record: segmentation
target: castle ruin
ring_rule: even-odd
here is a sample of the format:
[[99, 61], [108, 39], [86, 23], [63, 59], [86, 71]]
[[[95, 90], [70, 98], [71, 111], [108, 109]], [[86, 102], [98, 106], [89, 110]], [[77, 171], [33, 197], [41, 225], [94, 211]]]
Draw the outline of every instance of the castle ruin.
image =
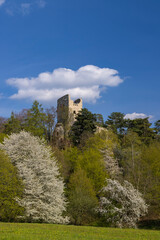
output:
[[57, 100], [57, 122], [56, 126], [54, 130], [54, 141], [56, 145], [60, 147], [64, 145], [63, 144], [65, 137], [68, 133], [75, 120], [76, 116], [78, 113], [78, 112], [82, 110], [82, 100], [81, 98], [74, 101], [72, 100], [71, 99], [69, 94], [66, 95], [62, 97]]
[[72, 100], [71, 99], [69, 94], [66, 95], [58, 99], [57, 104], [57, 122], [60, 123], [65, 124], [67, 122], [70, 126], [74, 123], [76, 115], [77, 115], [80, 110], [82, 110], [82, 99], [78, 99], [74, 101]]

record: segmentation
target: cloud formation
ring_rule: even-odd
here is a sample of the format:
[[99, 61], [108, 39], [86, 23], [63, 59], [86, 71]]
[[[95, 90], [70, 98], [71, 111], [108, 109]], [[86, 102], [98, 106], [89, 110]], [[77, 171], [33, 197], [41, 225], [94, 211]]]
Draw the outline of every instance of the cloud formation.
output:
[[96, 102], [97, 99], [100, 98], [100, 93], [108, 87], [115, 87], [124, 81], [118, 76], [118, 71], [113, 69], [107, 68], [100, 68], [96, 66], [91, 65], [87, 65], [80, 68], [76, 71], [70, 69], [64, 68], [59, 68], [52, 71], [54, 72], [44, 72], [39, 74], [38, 77], [27, 78], [11, 78], [7, 80], [7, 84], [8, 84], [17, 88], [19, 91], [10, 97], [12, 99], [26, 99], [37, 100], [43, 102], [53, 102], [62, 96], [66, 94], [70, 94], [73, 99], [78, 97], [82, 97], [86, 102]]
[[44, 8], [46, 4], [47, 3], [43, 0], [38, 0], [37, 3], [40, 8]]
[[31, 4], [29, 3], [23, 3], [22, 2], [21, 7], [20, 9], [23, 15], [28, 15], [30, 12], [31, 8]]
[[[7, 6], [6, 9], [5, 8], [7, 14], [11, 16], [15, 16], [13, 15], [18, 14], [25, 16], [29, 14], [37, 8], [44, 8], [46, 4], [46, 1], [44, 0], [31, 0], [26, 2], [24, 1], [23, 0], [21, 4], [19, 3], [14, 2], [14, 3], [11, 1], [9, 1]], [[0, 6], [2, 1], [2, 3], [7, 0], [0, 0]]]
[[124, 118], [127, 119], [131, 119], [131, 120], [139, 118], [142, 118], [143, 119], [148, 117], [150, 119], [154, 117], [151, 115], [147, 116], [147, 115], [143, 113], [139, 113], [133, 112], [135, 113], [127, 114], [126, 114]]
[[6, 0], [0, 0], [0, 6], [5, 3]]

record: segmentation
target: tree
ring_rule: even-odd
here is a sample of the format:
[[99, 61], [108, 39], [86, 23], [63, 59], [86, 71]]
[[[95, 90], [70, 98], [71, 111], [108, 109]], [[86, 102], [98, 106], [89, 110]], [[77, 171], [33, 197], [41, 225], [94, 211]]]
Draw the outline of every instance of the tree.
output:
[[0, 117], [0, 133], [3, 133], [4, 131], [4, 126], [7, 120], [6, 118], [2, 117]]
[[80, 169], [84, 170], [87, 176], [90, 180], [92, 184], [97, 195], [98, 195], [99, 191], [104, 185], [107, 174], [105, 170], [105, 166], [102, 153], [100, 151], [100, 147], [104, 147], [104, 142], [101, 138], [96, 135], [92, 137], [87, 141], [85, 146], [81, 149], [77, 147], [73, 147], [69, 148], [64, 151], [64, 158], [66, 163], [69, 163], [66, 165], [70, 166], [69, 170], [71, 174], [80, 168]]
[[14, 113], [12, 111], [11, 116], [4, 125], [4, 132], [5, 134], [9, 134], [10, 135], [12, 133], [17, 133], [21, 131], [21, 128], [20, 121], [16, 118]]
[[159, 200], [160, 184], [160, 142], [154, 141], [148, 145], [144, 144], [140, 136], [134, 132], [129, 131], [125, 137], [125, 140], [122, 146], [121, 151], [121, 160], [120, 160], [123, 171], [123, 175], [124, 179], [130, 182], [137, 189], [143, 194], [144, 198], [149, 206], [148, 211], [148, 218], [159, 219], [160, 215], [160, 198]]
[[143, 180], [142, 174], [144, 166], [141, 160], [141, 154], [143, 146], [143, 144], [140, 137], [139, 137], [137, 133], [131, 131], [127, 131], [129, 132], [124, 136], [124, 140], [123, 142], [121, 151], [122, 157], [121, 162], [120, 160], [123, 170], [124, 178], [130, 182], [137, 188], [138, 190], [140, 185]]
[[46, 119], [45, 123], [47, 130], [47, 137], [50, 143], [52, 142], [53, 138], [53, 134], [55, 123], [56, 113], [56, 109], [53, 107], [49, 107], [51, 108], [47, 108], [45, 109]]
[[114, 179], [115, 178], [119, 178], [122, 174], [122, 169], [120, 168], [118, 159], [114, 157], [113, 151], [112, 153], [107, 147], [105, 149], [101, 150], [102, 154], [103, 154], [103, 158], [105, 165], [106, 170], [110, 177]]
[[124, 118], [125, 115], [123, 113], [119, 112], [112, 112], [110, 116], [108, 116], [108, 118], [106, 122], [105, 123], [107, 127], [108, 128], [112, 129], [114, 133], [118, 134], [119, 136], [123, 135], [126, 127], [126, 120]]
[[96, 120], [95, 116], [89, 111], [85, 108], [81, 110], [76, 117], [76, 120], [73, 125], [71, 129], [71, 131], [70, 135], [72, 140], [75, 145], [78, 145], [80, 142], [82, 134], [84, 134], [86, 132], [94, 133], [96, 130], [95, 122]]
[[140, 118], [139, 119], [135, 119], [131, 120], [130, 119], [126, 120], [127, 122], [127, 124], [128, 130], [133, 132], [137, 133], [140, 138], [141, 136], [142, 141], [148, 144], [148, 143], [152, 142], [151, 141], [154, 137], [155, 136], [154, 129], [150, 128], [152, 124], [149, 122], [148, 118], [143, 118], [145, 119]]
[[15, 118], [19, 121], [21, 126], [21, 130], [24, 130], [24, 128], [27, 124], [27, 121], [29, 109], [22, 109], [20, 112], [15, 114]]
[[0, 221], [12, 221], [16, 220], [16, 218], [24, 213], [24, 209], [23, 208], [19, 206], [15, 199], [19, 197], [20, 198], [22, 197], [23, 191], [23, 186], [22, 181], [18, 176], [17, 169], [11, 163], [8, 157], [4, 152], [0, 150]]
[[21, 206], [25, 208], [25, 218], [31, 221], [40, 221], [54, 223], [65, 223], [68, 221], [67, 218], [63, 217], [63, 212], [65, 211], [66, 205], [64, 194], [64, 185], [62, 179], [60, 178], [58, 169], [55, 158], [53, 156], [49, 147], [46, 146], [45, 142], [41, 139], [37, 137], [31, 135], [30, 133], [22, 131], [18, 134], [12, 134], [9, 139], [5, 139], [3, 144], [0, 145], [1, 149], [5, 150], [9, 156], [12, 162], [17, 168], [20, 176], [23, 180], [24, 186], [24, 191], [23, 198], [18, 200], [18, 202]]
[[91, 182], [87, 177], [85, 171], [81, 169], [78, 169], [71, 175], [68, 187], [69, 191], [68, 192], [69, 203], [68, 208], [68, 212], [70, 216], [71, 220], [72, 223], [78, 225], [83, 225], [90, 224], [94, 221], [95, 215], [95, 208], [96, 208], [98, 204], [98, 199], [97, 201], [96, 195]]
[[90, 148], [85, 150], [80, 154], [78, 156], [77, 161], [77, 165], [84, 169], [88, 177], [93, 185], [96, 192], [97, 195], [99, 191], [105, 184], [105, 179], [107, 175], [107, 172], [105, 171], [105, 167], [102, 155], [99, 150], [92, 148]]
[[31, 132], [32, 134], [36, 136], [43, 137], [45, 136], [47, 131], [46, 128], [45, 123], [46, 119], [46, 115], [45, 114], [42, 106], [38, 101], [34, 101], [31, 109], [28, 110], [27, 117], [24, 129], [27, 131]]
[[149, 210], [148, 217], [156, 219], [160, 219], [160, 184], [160, 143], [155, 141], [155, 142], [149, 145], [150, 146], [145, 146], [142, 148], [141, 157], [141, 166], [142, 164], [141, 171], [141, 179], [139, 188], [140, 190], [143, 194], [145, 198], [147, 203], [150, 205]]
[[122, 170], [119, 165], [119, 161], [118, 158], [115, 158], [114, 153], [115, 150], [118, 146], [119, 148], [119, 143], [117, 135], [115, 134], [110, 130], [104, 131], [99, 132], [101, 133], [97, 133], [93, 136], [87, 140], [85, 145], [83, 151], [89, 149], [95, 149], [93, 150], [99, 153], [99, 162], [102, 162], [105, 169], [108, 175], [112, 178], [118, 177], [119, 178], [122, 174]]
[[102, 196], [100, 200], [100, 207], [98, 210], [103, 219], [106, 223], [108, 226], [119, 227], [136, 227], [136, 224], [140, 217], [145, 215], [147, 212], [147, 208], [148, 208], [140, 193], [134, 188], [132, 184], [126, 181], [125, 180], [122, 186], [118, 181], [109, 179], [107, 179], [107, 186], [102, 189]]
[[155, 129], [158, 135], [159, 133], [160, 135], [160, 120], [157, 120], [154, 125], [155, 125]]
[[96, 124], [101, 127], [105, 126], [104, 125], [104, 120], [102, 114], [94, 114], [96, 119]]

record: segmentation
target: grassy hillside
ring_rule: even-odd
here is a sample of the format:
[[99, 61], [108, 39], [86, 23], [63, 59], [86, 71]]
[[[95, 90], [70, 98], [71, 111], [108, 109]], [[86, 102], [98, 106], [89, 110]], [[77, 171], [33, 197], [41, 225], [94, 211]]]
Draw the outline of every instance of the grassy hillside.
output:
[[22, 224], [0, 223], [0, 240], [73, 240], [129, 240], [160, 240], [160, 231], [141, 230], [127, 229], [100, 228], [94, 227], [89, 227], [67, 226], [60, 225], [42, 224]]

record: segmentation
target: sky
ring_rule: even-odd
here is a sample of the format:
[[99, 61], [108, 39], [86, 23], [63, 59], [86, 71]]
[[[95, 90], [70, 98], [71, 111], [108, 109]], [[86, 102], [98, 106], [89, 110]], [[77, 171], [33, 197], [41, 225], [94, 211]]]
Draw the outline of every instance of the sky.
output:
[[160, 118], [160, 96], [159, 92], [160, 88], [160, 4], [160, 0], [23, 0], [0, 0], [0, 116], [9, 117], [12, 111], [17, 113], [25, 108], [30, 108], [34, 100], [38, 100], [44, 107], [55, 106], [58, 98], [66, 94], [70, 94], [72, 99], [83, 98], [83, 106], [87, 108], [92, 112], [102, 114], [105, 120], [113, 112], [121, 112], [125, 114], [127, 118], [149, 117], [150, 121], [154, 122]]

